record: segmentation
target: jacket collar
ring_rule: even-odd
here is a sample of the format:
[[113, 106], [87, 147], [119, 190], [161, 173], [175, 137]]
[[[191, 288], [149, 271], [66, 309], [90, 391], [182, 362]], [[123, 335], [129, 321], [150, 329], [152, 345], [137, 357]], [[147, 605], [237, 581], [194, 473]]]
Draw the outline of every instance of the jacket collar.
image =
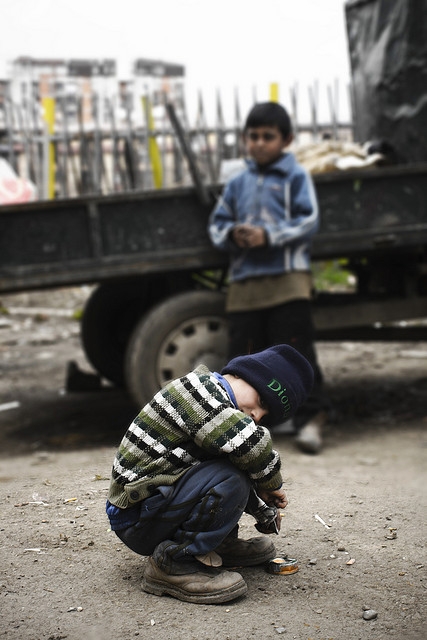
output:
[[[295, 160], [293, 154], [289, 153], [283, 153], [281, 157], [274, 162], [267, 166], [263, 172], [268, 173], [272, 173], [276, 172], [285, 175], [291, 172], [295, 164]], [[245, 161], [246, 161], [249, 170], [256, 173], [260, 173], [259, 167], [255, 161], [249, 157]]]

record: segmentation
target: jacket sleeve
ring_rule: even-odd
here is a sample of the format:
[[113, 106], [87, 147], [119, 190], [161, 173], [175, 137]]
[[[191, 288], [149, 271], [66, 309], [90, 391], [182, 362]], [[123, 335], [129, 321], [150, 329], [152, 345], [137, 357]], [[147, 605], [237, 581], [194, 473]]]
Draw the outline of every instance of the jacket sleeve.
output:
[[302, 168], [295, 175], [291, 181], [285, 183], [284, 190], [284, 214], [282, 218], [270, 223], [266, 223], [265, 227], [268, 239], [269, 245], [273, 247], [279, 247], [296, 242], [309, 241], [319, 228], [319, 212], [316, 194], [312, 180], [309, 174]]
[[268, 490], [274, 490], [282, 486], [281, 461], [278, 452], [274, 450], [270, 433], [267, 428], [255, 424], [252, 419], [240, 411], [225, 404], [217, 406], [215, 410], [205, 418], [203, 428], [192, 434], [196, 444], [203, 449], [213, 455], [226, 455], [233, 464], [242, 471], [247, 473], [251, 479], [258, 487]]
[[212, 244], [220, 250], [229, 251], [236, 247], [230, 237], [230, 232], [235, 225], [235, 218], [233, 189], [230, 183], [223, 189], [224, 190], [211, 214], [208, 225], [208, 231]]

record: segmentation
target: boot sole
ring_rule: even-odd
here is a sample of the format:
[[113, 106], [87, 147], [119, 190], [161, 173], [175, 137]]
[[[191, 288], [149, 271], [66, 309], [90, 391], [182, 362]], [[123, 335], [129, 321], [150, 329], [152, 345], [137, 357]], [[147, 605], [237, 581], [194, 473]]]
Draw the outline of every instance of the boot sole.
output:
[[192, 594], [172, 585], [166, 585], [159, 581], [143, 577], [142, 589], [147, 592], [158, 596], [169, 595], [183, 601], [199, 604], [213, 604], [226, 602], [239, 598], [247, 593], [247, 585], [243, 580], [225, 590], [203, 594]]

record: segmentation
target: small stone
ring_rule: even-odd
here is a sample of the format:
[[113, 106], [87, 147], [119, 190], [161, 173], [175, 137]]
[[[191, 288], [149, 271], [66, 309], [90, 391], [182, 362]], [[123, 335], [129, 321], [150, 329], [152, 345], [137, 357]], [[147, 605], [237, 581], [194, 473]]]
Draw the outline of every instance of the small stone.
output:
[[283, 627], [278, 627], [275, 629], [278, 634], [281, 634], [286, 632], [286, 629]]
[[340, 544], [337, 548], [337, 550], [342, 552], [346, 550], [344, 545], [342, 544]]
[[309, 565], [316, 565], [317, 563], [317, 558], [313, 558], [309, 560]]
[[366, 620], [372, 620], [377, 618], [378, 614], [375, 610], [371, 609], [367, 609], [369, 610], [365, 610], [363, 614], [363, 619]]

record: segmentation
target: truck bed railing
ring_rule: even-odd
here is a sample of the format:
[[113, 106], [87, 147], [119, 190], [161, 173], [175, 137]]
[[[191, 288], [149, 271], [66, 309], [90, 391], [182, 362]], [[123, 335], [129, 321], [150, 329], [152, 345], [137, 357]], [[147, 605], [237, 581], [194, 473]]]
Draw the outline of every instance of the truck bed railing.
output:
[[[91, 283], [124, 276], [150, 274], [172, 270], [198, 270], [226, 267], [226, 256], [212, 248], [206, 230], [209, 214], [220, 191], [220, 185], [212, 185], [208, 188], [211, 204], [201, 204], [196, 190], [191, 187], [47, 201], [0, 207], [0, 292]], [[315, 176], [322, 220], [321, 228], [313, 243], [313, 260], [419, 251], [427, 246], [427, 162], [423, 164], [361, 170]]]

